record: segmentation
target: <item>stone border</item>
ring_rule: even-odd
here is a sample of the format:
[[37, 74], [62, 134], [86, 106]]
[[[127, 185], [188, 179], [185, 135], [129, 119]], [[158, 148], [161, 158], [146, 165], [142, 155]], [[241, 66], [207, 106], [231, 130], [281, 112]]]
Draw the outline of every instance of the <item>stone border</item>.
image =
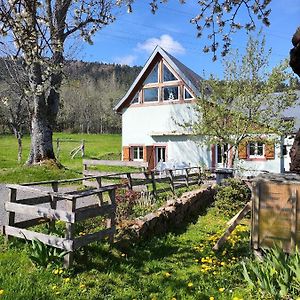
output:
[[129, 226], [121, 229], [122, 233], [119, 242], [122, 244], [121, 240], [127, 239], [145, 239], [150, 237], [168, 232], [173, 228], [181, 227], [188, 219], [194, 216], [197, 216], [213, 202], [216, 190], [210, 187], [206, 189], [202, 189], [184, 193], [181, 197], [175, 200], [168, 200], [165, 205], [159, 208], [156, 212], [148, 214], [142, 218], [135, 219]]

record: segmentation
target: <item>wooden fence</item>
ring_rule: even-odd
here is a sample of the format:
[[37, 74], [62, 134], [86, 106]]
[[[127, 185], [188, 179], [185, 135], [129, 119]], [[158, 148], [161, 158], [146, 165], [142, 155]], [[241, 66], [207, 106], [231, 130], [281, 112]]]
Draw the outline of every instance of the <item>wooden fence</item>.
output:
[[69, 154], [73, 160], [78, 153], [82, 153], [81, 154], [82, 159], [85, 155], [85, 140], [79, 140], [67, 139], [63, 139], [57, 138], [56, 141], [56, 156], [58, 160], [59, 158], [61, 149], [61, 145], [63, 142], [74, 143], [80, 143], [80, 144], [71, 150]]
[[[89, 177], [94, 175], [97, 183], [94, 183], [89, 180], [82, 183], [86, 186], [99, 186], [103, 180], [108, 181], [118, 182], [122, 185], [126, 185], [131, 190], [137, 187], [144, 187], [150, 185], [151, 187], [151, 191], [155, 197], [160, 193], [170, 191], [175, 194], [176, 189], [196, 185], [203, 183], [204, 175], [200, 167], [192, 167], [181, 169], [177, 169], [167, 170], [163, 172], [151, 171], [144, 170], [144, 171], [113, 173], [101, 172], [94, 170], [90, 170], [88, 166], [102, 165], [103, 161], [95, 160], [83, 160], [83, 175]], [[147, 167], [140, 162], [126, 161], [126, 166]], [[117, 165], [117, 162], [111, 161], [112, 165]], [[162, 187], [158, 184], [167, 184], [167, 186]]]
[[[7, 213], [7, 219], [3, 228], [3, 232], [7, 237], [12, 236], [28, 240], [32, 240], [36, 239], [48, 245], [64, 250], [68, 252], [64, 258], [64, 263], [67, 268], [72, 265], [74, 253], [75, 250], [92, 242], [99, 241], [107, 237], [113, 242], [115, 231], [115, 216], [116, 212], [115, 191], [117, 186], [113, 185], [99, 188], [80, 191], [64, 192], [58, 192], [59, 184], [68, 183], [84, 180], [81, 178], [68, 180], [36, 182], [22, 185], [7, 185], [10, 191], [8, 200], [5, 204], [5, 209]], [[77, 222], [104, 215], [106, 219], [106, 228], [93, 233], [89, 233], [82, 236], [75, 236], [75, 227]], [[34, 231], [34, 227], [28, 230], [28, 228], [39, 224], [48, 222], [50, 229], [55, 229], [55, 221], [60, 221], [65, 222], [65, 233], [64, 237], [60, 237], [49, 234], [45, 234]], [[97, 204], [86, 204], [78, 209], [77, 205], [79, 199], [88, 197], [96, 194], [98, 198]], [[52, 191], [44, 191], [31, 185], [41, 185], [50, 184], [52, 187]], [[26, 216], [26, 221], [16, 221], [16, 214], [21, 214]], [[57, 203], [64, 200], [64, 208], [57, 208]], [[24, 198], [24, 193], [36, 194], [28, 198]], [[108, 193], [109, 197], [105, 200], [102, 193]]]

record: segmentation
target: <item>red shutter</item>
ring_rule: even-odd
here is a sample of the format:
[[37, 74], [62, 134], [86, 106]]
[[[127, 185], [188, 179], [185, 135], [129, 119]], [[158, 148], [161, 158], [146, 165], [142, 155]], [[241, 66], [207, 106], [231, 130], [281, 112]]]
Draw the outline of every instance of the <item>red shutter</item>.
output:
[[275, 157], [275, 146], [274, 142], [269, 141], [265, 143], [265, 158], [271, 160], [269, 159], [274, 159]]
[[155, 150], [154, 152], [155, 147], [153, 146], [148, 146], [144, 147], [146, 148], [146, 160], [148, 163], [148, 168], [149, 170], [153, 170], [155, 167]]
[[123, 161], [129, 161], [130, 159], [130, 147], [124, 146], [123, 149]]
[[238, 147], [238, 158], [241, 159], [247, 159], [247, 142], [241, 142]]

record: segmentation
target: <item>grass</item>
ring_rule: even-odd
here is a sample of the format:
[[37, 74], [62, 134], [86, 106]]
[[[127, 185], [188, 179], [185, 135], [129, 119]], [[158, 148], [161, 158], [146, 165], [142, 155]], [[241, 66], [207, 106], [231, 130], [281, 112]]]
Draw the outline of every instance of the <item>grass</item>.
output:
[[247, 226], [240, 226], [237, 231], [221, 251], [215, 254], [210, 250], [225, 224], [226, 220], [224, 216], [217, 213], [215, 209], [209, 209], [207, 214], [199, 217], [195, 224], [184, 224], [180, 230], [169, 234], [123, 248], [111, 247], [106, 244], [92, 244], [76, 254], [76, 264], [71, 271], [61, 270], [56, 267], [45, 269], [34, 267], [28, 257], [27, 250], [19, 241], [9, 245], [7, 252], [3, 245], [0, 253], [0, 288], [3, 292], [2, 299], [122, 299], [186, 299], [258, 299], [258, 295], [250, 294], [242, 279], [240, 261], [249, 255], [249, 234]]
[[[79, 142], [61, 142], [59, 160], [67, 168], [60, 170], [51, 166], [47, 167], [25, 167], [24, 165], [28, 156], [30, 148], [30, 137], [26, 135], [23, 139], [23, 159], [21, 163], [17, 163], [17, 139], [12, 135], [0, 135], [0, 182], [7, 183], [16, 183], [38, 181], [56, 179], [62, 179], [79, 177], [82, 170], [82, 160], [80, 156], [77, 156], [73, 159], [71, 159], [69, 154], [71, 150], [80, 145], [80, 141], [84, 139], [85, 141], [85, 152], [86, 158], [113, 159], [121, 159], [121, 135], [93, 134], [77, 134], [55, 133], [53, 138], [55, 151], [56, 151], [56, 138], [63, 139], [76, 140]], [[116, 168], [110, 171], [120, 171]]]

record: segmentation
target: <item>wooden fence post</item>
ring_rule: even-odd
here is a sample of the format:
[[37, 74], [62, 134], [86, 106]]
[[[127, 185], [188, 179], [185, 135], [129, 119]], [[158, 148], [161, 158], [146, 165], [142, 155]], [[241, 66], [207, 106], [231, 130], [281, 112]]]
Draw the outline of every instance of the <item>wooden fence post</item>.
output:
[[[50, 206], [52, 209], [56, 209], [57, 207], [57, 197], [56, 197], [52, 195], [50, 197]], [[52, 182], [51, 184], [53, 192], [58, 192], [58, 182]], [[49, 228], [50, 232], [54, 230], [55, 228], [55, 220], [51, 220], [49, 223]]]
[[257, 250], [259, 247], [259, 213], [260, 193], [260, 182], [256, 182], [256, 184], [254, 188], [253, 187], [252, 206], [253, 207], [252, 210], [253, 214], [252, 215], [252, 228], [251, 232], [252, 232], [251, 240], [253, 249]]
[[[102, 187], [102, 181], [101, 177], [96, 177], [97, 184], [99, 189]], [[103, 197], [102, 193], [98, 193], [97, 195], [99, 199], [99, 205], [103, 205]]]
[[202, 184], [203, 183], [202, 179], [202, 176], [201, 167], [198, 167], [198, 185]]
[[[14, 226], [15, 222], [15, 212], [7, 212], [7, 219], [4, 225], [4, 226], [6, 225], [10, 226]], [[8, 200], [8, 202], [14, 203], [16, 202], [17, 190], [13, 188], [10, 188]], [[8, 241], [9, 238], [8, 235], [6, 235], [5, 230], [5, 226], [4, 228], [4, 233], [6, 236], [6, 241]]]
[[128, 181], [128, 189], [132, 190], [132, 178], [130, 173], [126, 173]]
[[188, 189], [189, 186], [189, 169], [185, 169], [186, 177], [185, 175], [186, 181], [186, 185]]
[[169, 170], [169, 177], [171, 190], [174, 195], [175, 195], [175, 188], [173, 175], [173, 171], [171, 170]]
[[151, 171], [151, 179], [153, 192], [153, 196], [156, 198], [157, 196], [157, 192], [155, 179], [155, 175], [153, 171]]
[[[70, 222], [66, 222], [65, 238], [68, 240], [74, 240], [75, 230], [75, 224]], [[74, 249], [71, 250], [71, 251], [64, 256], [64, 266], [67, 268], [71, 267], [73, 263], [74, 257]], [[72, 199], [74, 200], [67, 200], [66, 203], [66, 211], [73, 213], [75, 212], [76, 206], [76, 199]]]
[[[113, 210], [111, 213], [110, 218], [108, 218], [106, 224], [107, 228], [114, 228], [116, 223], [116, 198], [115, 200], [116, 190], [114, 189], [109, 191], [109, 204], [112, 205], [113, 209]], [[115, 229], [109, 236], [109, 242], [112, 244], [114, 241], [114, 235]]]

